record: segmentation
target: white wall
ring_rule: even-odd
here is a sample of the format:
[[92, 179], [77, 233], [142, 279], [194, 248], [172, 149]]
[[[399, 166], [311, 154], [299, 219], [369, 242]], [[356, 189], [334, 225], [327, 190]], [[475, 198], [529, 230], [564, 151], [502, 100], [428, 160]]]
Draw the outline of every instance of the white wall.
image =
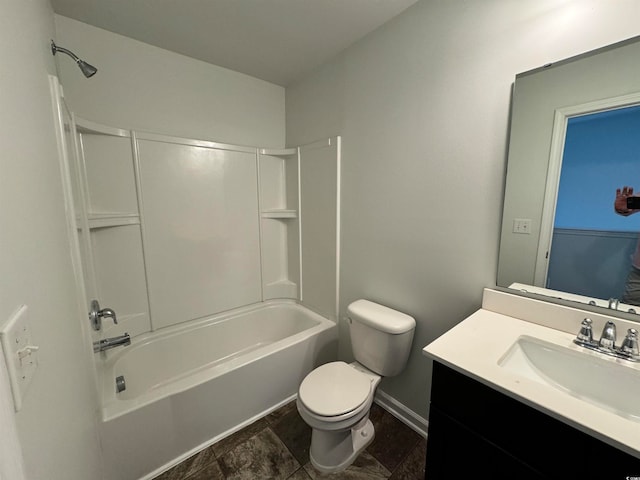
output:
[[[337, 134], [343, 135], [341, 315], [345, 314], [346, 304], [358, 298], [368, 298], [416, 316], [417, 326], [413, 350], [405, 373], [383, 381], [381, 389], [425, 418], [428, 412], [431, 362], [420, 354], [421, 348], [480, 307], [482, 288], [495, 285], [499, 234], [506, 161], [511, 85], [517, 73], [639, 34], [640, 4], [634, 0], [586, 0], [578, 1], [540, 0], [487, 0], [480, 2], [423, 0], [365, 38], [306, 79], [287, 89], [287, 144], [294, 145]], [[342, 322], [341, 357], [351, 357], [347, 330]]]
[[23, 408], [16, 416], [18, 431], [25, 460], [27, 477], [31, 480], [83, 480], [100, 478], [100, 457], [95, 416], [97, 404], [91, 370], [91, 348], [83, 338], [79, 315], [69, 248], [48, 81], [48, 74], [55, 71], [49, 43], [54, 31], [53, 14], [47, 0], [2, 0], [0, 8], [0, 40], [7, 48], [1, 49], [0, 56], [3, 72], [0, 76], [0, 144], [2, 148], [0, 161], [0, 322], [4, 322], [21, 303], [29, 306], [33, 342], [40, 346], [38, 370], [24, 400]]
[[56, 43], [74, 52], [81, 58], [98, 68], [98, 73], [89, 79], [84, 78], [71, 58], [57, 54], [56, 63], [68, 103], [76, 114], [93, 121], [118, 127], [242, 145], [281, 148], [285, 141], [284, 88], [255, 78], [171, 52], [55, 14]]

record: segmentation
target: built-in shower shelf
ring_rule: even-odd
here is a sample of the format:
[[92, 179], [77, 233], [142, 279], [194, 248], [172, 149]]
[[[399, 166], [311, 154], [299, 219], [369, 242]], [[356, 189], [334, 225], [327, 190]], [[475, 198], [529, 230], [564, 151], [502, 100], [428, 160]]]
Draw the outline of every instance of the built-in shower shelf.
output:
[[285, 156], [296, 155], [297, 153], [297, 148], [290, 148], [288, 149], [259, 149], [259, 153], [262, 155], [279, 156]]
[[300, 261], [300, 244], [299, 179], [299, 160], [297, 147], [288, 149], [259, 149], [258, 154], [261, 256], [262, 276], [262, 294], [263, 300], [280, 298], [299, 299]]
[[88, 216], [89, 229], [93, 229], [132, 225], [140, 225], [140, 219], [138, 214], [126, 213], [91, 213]]
[[297, 210], [287, 209], [275, 209], [271, 210], [266, 210], [261, 213], [262, 218], [273, 218], [278, 219], [297, 218], [298, 215]]

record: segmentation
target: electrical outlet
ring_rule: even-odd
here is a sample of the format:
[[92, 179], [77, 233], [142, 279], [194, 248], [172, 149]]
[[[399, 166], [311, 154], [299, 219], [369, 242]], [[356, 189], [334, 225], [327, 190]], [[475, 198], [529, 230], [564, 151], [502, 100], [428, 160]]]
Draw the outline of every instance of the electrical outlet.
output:
[[26, 305], [22, 305], [0, 329], [0, 339], [9, 375], [16, 413], [22, 407], [22, 400], [28, 387], [32, 380], [38, 365], [37, 352], [39, 348], [33, 344], [28, 322], [28, 309]]
[[531, 230], [532, 220], [528, 219], [516, 218], [513, 223], [513, 233], [524, 234], [530, 234]]

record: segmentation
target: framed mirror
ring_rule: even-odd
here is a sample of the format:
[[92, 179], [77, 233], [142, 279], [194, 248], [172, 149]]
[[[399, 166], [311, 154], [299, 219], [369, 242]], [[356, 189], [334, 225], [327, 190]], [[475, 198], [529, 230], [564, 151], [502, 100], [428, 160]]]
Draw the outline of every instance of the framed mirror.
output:
[[497, 280], [497, 285], [529, 296], [540, 296], [562, 303], [578, 302], [589, 308], [615, 310], [615, 314], [640, 321], [640, 301], [621, 302], [640, 232], [640, 215], [619, 215], [614, 208], [617, 188], [634, 187], [634, 194], [640, 194], [640, 46], [640, 36], [588, 53], [517, 75], [514, 85], [507, 173]]

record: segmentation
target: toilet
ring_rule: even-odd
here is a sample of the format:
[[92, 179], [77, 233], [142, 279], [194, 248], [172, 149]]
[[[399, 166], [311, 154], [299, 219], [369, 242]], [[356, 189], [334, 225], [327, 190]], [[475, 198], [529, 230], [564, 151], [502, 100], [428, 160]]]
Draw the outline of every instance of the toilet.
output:
[[415, 321], [413, 317], [376, 303], [362, 299], [349, 304], [347, 311], [353, 353], [356, 361], [350, 364], [340, 361], [325, 364], [315, 369], [306, 376], [299, 387], [296, 404], [301, 417], [313, 429], [310, 450], [310, 461], [317, 470], [326, 473], [338, 472], [347, 468], [364, 448], [372, 442], [374, 437], [374, 427], [369, 418], [369, 413], [377, 386], [383, 377], [397, 375], [404, 369], [410, 352], [415, 328]]

